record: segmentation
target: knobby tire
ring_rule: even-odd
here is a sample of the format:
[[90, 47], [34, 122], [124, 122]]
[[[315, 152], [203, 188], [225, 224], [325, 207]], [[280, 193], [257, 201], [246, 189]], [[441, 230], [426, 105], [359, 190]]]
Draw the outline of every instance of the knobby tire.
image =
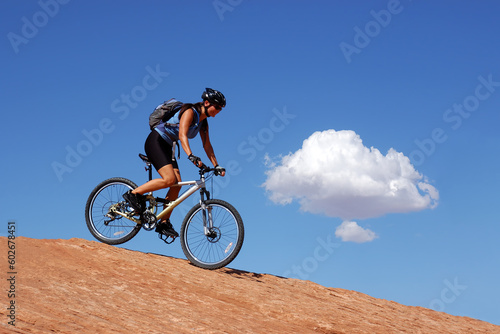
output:
[[215, 199], [205, 201], [205, 205], [212, 208], [212, 214], [215, 228], [218, 234], [215, 238], [208, 237], [204, 234], [203, 223], [203, 210], [200, 204], [195, 205], [187, 214], [181, 226], [181, 246], [184, 253], [188, 260], [193, 264], [201, 268], [213, 270], [226, 266], [236, 258], [242, 246], [244, 238], [244, 228], [242, 218], [236, 209], [230, 204], [224, 201]]
[[130, 240], [139, 232], [141, 226], [130, 220], [123, 217], [112, 221], [106, 226], [105, 221], [110, 219], [104, 215], [107, 215], [109, 206], [125, 200], [121, 197], [126, 191], [137, 188], [136, 184], [130, 180], [124, 178], [116, 177], [105, 180], [93, 189], [87, 201], [85, 211], [85, 216], [88, 229], [95, 238], [100, 241], [107, 244], [112, 245], [120, 244]]

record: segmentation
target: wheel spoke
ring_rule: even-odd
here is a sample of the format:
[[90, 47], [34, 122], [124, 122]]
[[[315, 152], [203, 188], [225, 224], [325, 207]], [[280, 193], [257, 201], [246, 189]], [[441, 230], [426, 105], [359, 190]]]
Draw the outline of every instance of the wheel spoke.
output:
[[239, 215], [228, 203], [218, 200], [209, 200], [207, 203], [211, 209], [213, 225], [210, 235], [205, 235], [203, 223], [203, 211], [200, 206], [193, 208], [186, 218], [183, 224], [181, 244], [186, 255], [190, 261], [203, 268], [212, 269], [218, 268], [226, 265], [234, 259], [239, 251], [243, 242], [243, 224]]
[[116, 244], [124, 242], [130, 239], [138, 232], [140, 227], [134, 222], [120, 216], [116, 215], [114, 220], [110, 217], [106, 216], [109, 212], [111, 206], [123, 201], [122, 195], [127, 191], [136, 187], [134, 183], [128, 180], [120, 178], [113, 178], [105, 181], [95, 188], [91, 194], [87, 203], [86, 210], [86, 215], [87, 225], [91, 233], [100, 241], [111, 244]]

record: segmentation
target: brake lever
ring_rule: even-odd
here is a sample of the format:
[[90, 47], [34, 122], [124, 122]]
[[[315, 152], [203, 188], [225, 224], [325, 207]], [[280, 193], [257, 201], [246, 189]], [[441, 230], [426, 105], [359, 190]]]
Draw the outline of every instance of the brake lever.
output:
[[203, 174], [209, 172], [212, 170], [209, 167], [202, 163], [202, 166], [199, 167], [200, 171], [199, 172], [201, 176]]

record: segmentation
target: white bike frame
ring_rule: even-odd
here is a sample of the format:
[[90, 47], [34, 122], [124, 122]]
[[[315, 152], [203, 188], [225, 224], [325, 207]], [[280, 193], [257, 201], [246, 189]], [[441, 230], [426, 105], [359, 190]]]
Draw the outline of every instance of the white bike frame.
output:
[[[205, 180], [202, 175], [201, 180], [180, 182], [171, 187], [180, 187], [184, 186], [191, 185], [191, 187], [175, 200], [168, 203], [163, 211], [162, 211], [156, 216], [158, 219], [162, 219], [164, 217], [169, 213], [176, 207], [185, 200], [197, 191], [205, 188]], [[151, 192], [150, 194], [151, 198], [152, 196]]]

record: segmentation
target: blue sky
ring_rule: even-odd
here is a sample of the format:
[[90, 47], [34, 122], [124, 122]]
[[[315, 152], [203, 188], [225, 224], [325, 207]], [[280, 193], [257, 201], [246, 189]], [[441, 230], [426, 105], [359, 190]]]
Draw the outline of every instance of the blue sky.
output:
[[[233, 167], [215, 185], [217, 196], [234, 204], [245, 219], [246, 237], [243, 249], [231, 267], [254, 272], [305, 279], [327, 286], [359, 291], [372, 296], [500, 324], [498, 301], [500, 216], [496, 210], [500, 183], [499, 160], [500, 82], [498, 34], [500, 5], [493, 1], [432, 2], [401, 0], [352, 2], [328, 1], [120, 1], [91, 1], [44, 0], [4, 2], [0, 5], [2, 44], [1, 108], [2, 170], [1, 220], [6, 234], [8, 220], [16, 221], [19, 235], [35, 238], [92, 238], [85, 225], [84, 208], [89, 193], [101, 180], [120, 175], [141, 184], [147, 176], [138, 157], [149, 131], [147, 117], [154, 107], [171, 96], [187, 102], [197, 102], [205, 86], [221, 90], [228, 99], [227, 108], [210, 122], [211, 139], [220, 164]], [[179, 242], [166, 247], [154, 233], [142, 231], [122, 247], [184, 258]], [[179, 163], [184, 181], [195, 178], [197, 172], [183, 155]], [[178, 208], [172, 218], [177, 230], [192, 201]], [[194, 154], [205, 157], [198, 138], [191, 142]], [[331, 209], [338, 206], [350, 208], [348, 214]]]

